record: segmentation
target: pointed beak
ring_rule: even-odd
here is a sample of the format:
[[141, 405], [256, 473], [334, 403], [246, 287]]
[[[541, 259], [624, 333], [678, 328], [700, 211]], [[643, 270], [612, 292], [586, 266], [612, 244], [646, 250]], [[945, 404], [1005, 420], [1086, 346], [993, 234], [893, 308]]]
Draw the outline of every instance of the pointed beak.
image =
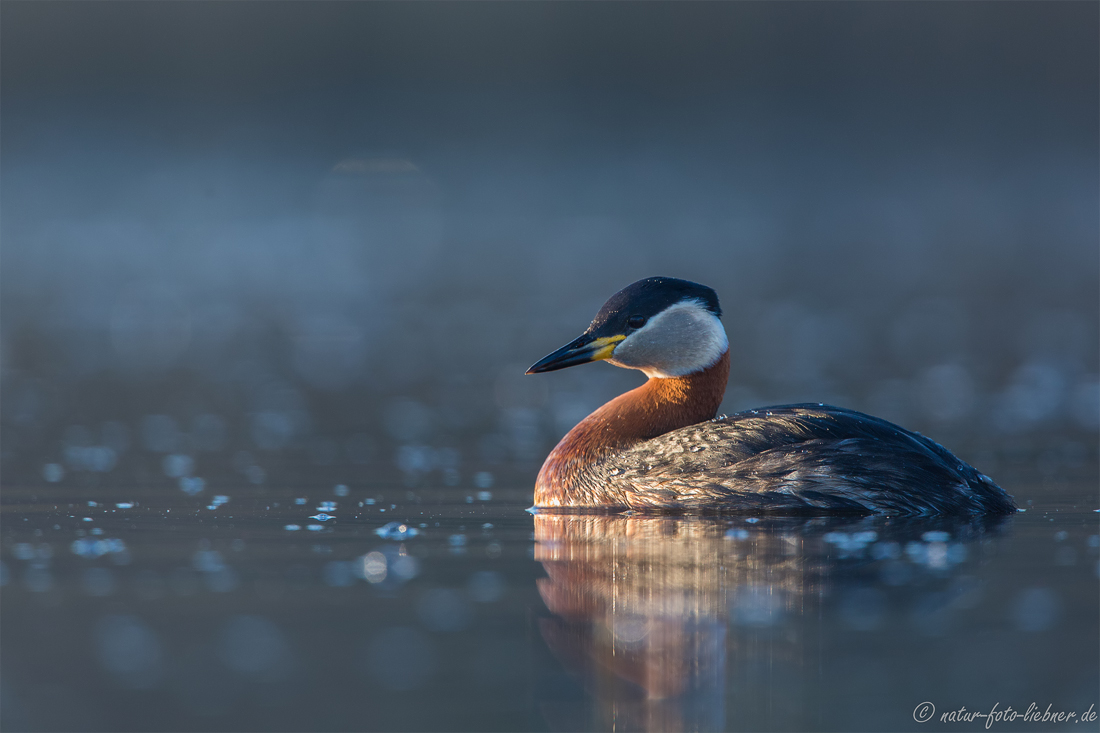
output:
[[553, 352], [537, 362], [528, 369], [526, 374], [532, 374], [553, 371], [585, 363], [607, 359], [612, 355], [617, 344], [625, 339], [625, 335], [617, 335], [597, 338], [586, 334]]

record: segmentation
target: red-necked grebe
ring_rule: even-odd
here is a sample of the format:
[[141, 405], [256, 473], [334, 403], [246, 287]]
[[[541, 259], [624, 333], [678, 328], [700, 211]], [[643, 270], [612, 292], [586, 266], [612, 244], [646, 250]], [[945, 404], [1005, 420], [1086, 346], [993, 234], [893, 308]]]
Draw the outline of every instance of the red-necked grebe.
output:
[[599, 360], [645, 372], [649, 381], [603, 405], [573, 428], [548, 455], [534, 487], [536, 508], [586, 508], [651, 509], [753, 513], [828, 513], [935, 514], [1011, 513], [1017, 509], [1010, 496], [988, 478], [935, 442], [886, 421], [851, 410], [819, 404], [784, 405], [715, 417], [726, 387], [729, 370], [729, 348], [716, 293], [708, 287], [684, 280], [658, 277], [638, 281], [609, 298], [583, 335], [534, 364], [527, 373], [545, 372]]

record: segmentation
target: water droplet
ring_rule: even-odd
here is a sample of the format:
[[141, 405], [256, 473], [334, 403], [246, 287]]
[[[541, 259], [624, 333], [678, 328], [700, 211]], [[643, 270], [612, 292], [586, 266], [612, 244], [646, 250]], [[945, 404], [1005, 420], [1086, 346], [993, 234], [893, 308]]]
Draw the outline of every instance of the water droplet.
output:
[[387, 524], [379, 528], [375, 529], [375, 534], [385, 539], [398, 540], [403, 540], [417, 536], [419, 532], [416, 528], [410, 527], [406, 524], [395, 521]]
[[360, 558], [360, 573], [362, 577], [372, 584], [381, 582], [387, 576], [387, 560], [385, 554], [375, 551], [365, 555]]

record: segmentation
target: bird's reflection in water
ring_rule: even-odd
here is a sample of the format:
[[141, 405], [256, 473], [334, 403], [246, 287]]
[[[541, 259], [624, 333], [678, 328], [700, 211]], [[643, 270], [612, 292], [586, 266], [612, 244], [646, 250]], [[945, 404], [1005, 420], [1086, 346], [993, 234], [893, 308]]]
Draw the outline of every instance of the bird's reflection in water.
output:
[[[950, 577], [952, 557], [967, 557], [965, 548], [1002, 520], [846, 518], [768, 518], [757, 520], [641, 515], [539, 514], [535, 516], [536, 557], [549, 576], [538, 581], [539, 593], [554, 616], [539, 620], [542, 635], [554, 655], [582, 682], [597, 704], [580, 718], [564, 704], [547, 703], [542, 707], [552, 727], [618, 730], [721, 730], [727, 728], [726, 705], [737, 705], [738, 695], [728, 692], [756, 684], [754, 669], [819, 667], [807, 630], [821, 634], [823, 600], [837, 589], [881, 586], [883, 577], [868, 570], [894, 562], [911, 564], [924, 547], [926, 570], [941, 579]], [[797, 713], [799, 680], [784, 681], [782, 706]]]

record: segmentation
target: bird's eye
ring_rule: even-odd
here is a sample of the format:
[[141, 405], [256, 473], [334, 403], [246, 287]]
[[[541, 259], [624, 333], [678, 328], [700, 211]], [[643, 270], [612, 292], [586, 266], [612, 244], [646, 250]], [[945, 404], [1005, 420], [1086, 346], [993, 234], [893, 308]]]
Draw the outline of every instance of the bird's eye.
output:
[[630, 317], [627, 322], [629, 327], [633, 329], [637, 329], [642, 327], [647, 323], [647, 318], [643, 316], [636, 315]]

